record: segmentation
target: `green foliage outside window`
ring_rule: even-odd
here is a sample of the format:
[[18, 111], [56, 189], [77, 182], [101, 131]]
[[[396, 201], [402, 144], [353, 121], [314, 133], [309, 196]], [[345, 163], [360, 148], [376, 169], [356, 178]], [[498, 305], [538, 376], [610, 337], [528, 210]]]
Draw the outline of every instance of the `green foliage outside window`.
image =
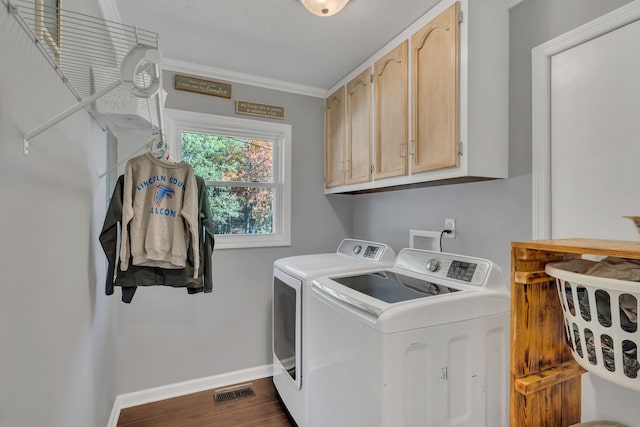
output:
[[273, 188], [256, 186], [250, 183], [273, 183], [273, 141], [242, 138], [195, 133], [182, 132], [182, 158], [191, 164], [195, 173], [208, 181], [208, 193], [215, 234], [273, 234]]

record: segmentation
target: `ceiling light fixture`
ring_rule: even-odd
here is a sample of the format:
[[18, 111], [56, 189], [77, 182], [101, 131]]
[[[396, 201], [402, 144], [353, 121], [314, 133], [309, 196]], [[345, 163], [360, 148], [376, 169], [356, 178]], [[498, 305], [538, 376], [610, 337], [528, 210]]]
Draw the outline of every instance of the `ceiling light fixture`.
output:
[[335, 14], [342, 10], [349, 0], [300, 0], [304, 7], [310, 12], [314, 14], [319, 16], [324, 17], [330, 16]]

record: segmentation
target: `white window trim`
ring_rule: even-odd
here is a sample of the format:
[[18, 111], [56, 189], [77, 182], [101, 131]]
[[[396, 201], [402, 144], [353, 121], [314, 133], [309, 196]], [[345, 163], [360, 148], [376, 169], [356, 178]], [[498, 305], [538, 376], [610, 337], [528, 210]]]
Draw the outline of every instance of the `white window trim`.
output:
[[267, 138], [275, 140], [273, 157], [274, 161], [274, 178], [276, 195], [273, 208], [273, 234], [249, 235], [216, 235], [215, 249], [229, 249], [286, 246], [291, 246], [291, 159], [292, 129], [291, 125], [278, 123], [224, 116], [170, 109], [164, 109], [167, 117], [166, 126], [166, 137], [170, 155], [172, 159], [177, 161], [181, 160], [181, 135], [182, 131], [210, 133], [233, 136], [254, 137], [258, 139]]

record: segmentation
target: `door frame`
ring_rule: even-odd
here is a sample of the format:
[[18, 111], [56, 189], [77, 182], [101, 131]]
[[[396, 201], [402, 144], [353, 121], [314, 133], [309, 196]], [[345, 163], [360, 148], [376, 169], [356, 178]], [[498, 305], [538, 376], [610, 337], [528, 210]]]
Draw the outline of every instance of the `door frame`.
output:
[[555, 55], [613, 31], [640, 19], [640, 1], [636, 0], [577, 28], [532, 49], [532, 235], [533, 239], [551, 239], [551, 234], [551, 84], [551, 58]]

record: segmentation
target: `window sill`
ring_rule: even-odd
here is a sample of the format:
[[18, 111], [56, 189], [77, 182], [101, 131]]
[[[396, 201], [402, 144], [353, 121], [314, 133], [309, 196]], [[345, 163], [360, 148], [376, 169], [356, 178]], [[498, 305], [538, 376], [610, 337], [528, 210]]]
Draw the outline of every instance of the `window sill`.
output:
[[215, 249], [234, 249], [255, 248], [268, 247], [291, 246], [291, 240], [289, 236], [275, 235], [215, 235]]

